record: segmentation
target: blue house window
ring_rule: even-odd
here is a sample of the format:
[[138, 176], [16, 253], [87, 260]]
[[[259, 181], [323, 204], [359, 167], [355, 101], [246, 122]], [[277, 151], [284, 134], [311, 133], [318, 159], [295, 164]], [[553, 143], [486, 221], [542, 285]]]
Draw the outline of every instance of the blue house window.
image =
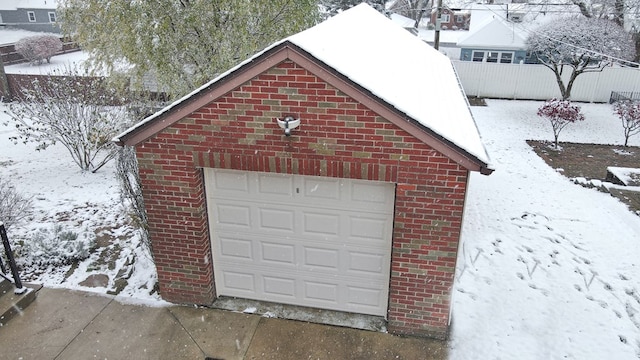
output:
[[513, 57], [513, 53], [509, 52], [507, 53], [502, 53], [500, 59], [500, 63], [512, 63]]
[[472, 61], [475, 62], [482, 62], [484, 58], [484, 51], [473, 51], [472, 56]]

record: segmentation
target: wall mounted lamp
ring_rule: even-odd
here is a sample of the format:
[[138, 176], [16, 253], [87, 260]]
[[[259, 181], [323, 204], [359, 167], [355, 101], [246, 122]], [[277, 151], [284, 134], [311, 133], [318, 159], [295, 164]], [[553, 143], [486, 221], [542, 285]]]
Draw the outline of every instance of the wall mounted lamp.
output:
[[291, 130], [297, 128], [300, 124], [300, 119], [295, 119], [291, 116], [286, 116], [281, 120], [277, 118], [276, 119], [280, 128], [284, 129], [284, 133], [288, 138], [291, 134]]

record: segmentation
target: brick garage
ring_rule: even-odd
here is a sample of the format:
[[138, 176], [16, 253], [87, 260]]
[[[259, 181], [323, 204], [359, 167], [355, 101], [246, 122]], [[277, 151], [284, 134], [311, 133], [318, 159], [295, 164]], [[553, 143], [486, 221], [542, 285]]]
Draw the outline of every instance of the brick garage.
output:
[[[217, 290], [227, 284], [216, 281], [215, 276], [222, 266], [216, 245], [220, 220], [210, 212], [215, 202], [207, 193], [211, 186], [204, 174], [232, 170], [250, 174], [277, 174], [285, 179], [341, 179], [369, 184], [390, 184], [393, 198], [389, 248], [390, 259], [382, 259], [388, 264], [386, 298], [381, 300], [390, 331], [405, 334], [445, 337], [448, 332], [450, 302], [466, 192], [470, 171], [491, 174], [485, 152], [450, 63], [444, 57], [367, 6], [360, 5], [320, 25], [275, 44], [120, 135], [118, 143], [136, 147], [161, 294], [165, 300], [176, 303], [209, 305], [220, 295]], [[392, 36], [392, 44], [409, 44], [425, 58], [414, 66], [433, 66], [432, 72], [452, 83], [452, 92], [439, 99], [424, 98], [419, 107], [437, 106], [450, 108], [428, 113], [444, 115], [446, 121], [458, 121], [449, 134], [433, 131], [428, 122], [444, 120], [414, 118], [398, 103], [393, 105], [379, 94], [341, 70], [340, 59], [347, 55], [351, 63], [362, 51], [354, 48], [355, 54], [344, 54], [344, 47], [336, 63], [331, 62], [332, 52], [323, 46], [320, 52], [314, 46], [316, 36], [325, 39], [329, 48], [345, 37], [330, 37], [353, 27], [355, 21], [371, 26], [361, 36]], [[301, 125], [286, 136], [275, 120], [287, 116], [301, 119]], [[392, 74], [387, 84], [401, 88], [408, 85]], [[353, 34], [348, 41], [357, 44], [359, 34]], [[363, 65], [371, 58], [361, 58]], [[396, 91], [385, 86], [385, 91]]]

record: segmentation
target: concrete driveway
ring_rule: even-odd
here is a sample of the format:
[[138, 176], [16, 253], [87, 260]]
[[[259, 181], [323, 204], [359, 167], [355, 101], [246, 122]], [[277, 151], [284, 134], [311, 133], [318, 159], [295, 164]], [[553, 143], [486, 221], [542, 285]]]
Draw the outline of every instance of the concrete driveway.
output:
[[368, 359], [447, 359], [446, 343], [434, 340], [394, 336], [386, 333], [376, 332], [265, 317], [222, 310], [181, 306], [154, 307], [124, 304], [112, 297], [62, 289], [43, 288], [38, 293], [37, 299], [19, 316], [0, 329], [0, 359], [226, 359]]

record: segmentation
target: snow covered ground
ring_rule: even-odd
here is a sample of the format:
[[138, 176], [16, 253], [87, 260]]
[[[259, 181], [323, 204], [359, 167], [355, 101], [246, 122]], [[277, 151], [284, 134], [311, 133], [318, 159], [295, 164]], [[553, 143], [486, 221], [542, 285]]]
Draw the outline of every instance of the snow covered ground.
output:
[[[526, 143], [527, 139], [553, 140], [548, 122], [534, 115], [541, 102], [489, 100], [487, 107], [476, 107], [472, 109], [496, 171], [490, 176], [473, 174], [471, 179], [453, 300], [453, 326], [451, 336], [451, 359], [639, 359], [640, 353], [640, 217], [634, 215], [620, 202], [607, 194], [576, 185], [546, 165]], [[48, 227], [55, 221], [115, 238], [112, 249], [121, 248], [115, 269], [95, 266], [95, 256], [82, 263], [70, 277], [64, 278], [68, 266], [43, 274], [37, 279], [47, 286], [71, 288], [104, 293], [114, 287], [113, 280], [128, 259], [136, 258], [135, 268], [127, 286], [118, 298], [163, 305], [157, 294], [149, 294], [156, 273], [127, 219], [126, 209], [121, 205], [113, 163], [94, 174], [80, 172], [60, 145], [42, 152], [35, 152], [30, 145], [15, 145], [8, 140], [14, 129], [0, 125], [0, 178], [10, 178], [20, 191], [33, 197], [36, 210], [33, 221], [20, 231], [21, 236], [38, 227]], [[586, 122], [568, 126], [560, 136], [560, 140], [590, 143], [622, 144], [622, 128], [607, 104], [581, 104], [586, 116]], [[79, 284], [94, 272], [108, 275], [111, 283], [102, 287], [87, 287]], [[0, 105], [0, 124], [8, 117], [2, 112], [6, 105]], [[640, 145], [640, 136], [631, 137], [631, 145]]]
[[23, 63], [6, 66], [4, 71], [8, 74], [42, 75], [55, 74], [60, 74], [60, 73], [70, 69], [75, 69], [84, 70], [84, 65], [88, 58], [88, 53], [81, 51], [77, 51], [59, 55], [53, 56], [50, 61], [50, 63], [45, 63], [38, 65], [28, 63]]
[[[8, 138], [16, 133], [12, 126], [3, 126], [10, 118], [5, 112], [7, 105], [0, 103], [0, 178], [11, 182], [20, 193], [32, 199], [34, 206], [33, 218], [24, 226], [9, 229], [9, 235], [14, 245], [17, 240], [29, 239], [39, 229], [51, 231], [55, 223], [80, 235], [93, 233], [100, 239], [114, 239], [109, 243], [105, 243], [98, 253], [94, 253], [86, 260], [80, 263], [77, 269], [69, 276], [70, 265], [53, 267], [31, 280], [49, 287], [61, 287], [103, 293], [115, 290], [119, 270], [129, 268], [131, 275], [126, 286], [120, 294], [123, 298], [132, 297], [142, 302], [161, 302], [159, 296], [151, 291], [156, 280], [155, 269], [148, 253], [140, 243], [140, 238], [129, 223], [128, 210], [121, 202], [119, 188], [115, 174], [115, 162], [110, 162], [96, 173], [82, 172], [72, 160], [66, 149], [60, 143], [41, 152], [35, 151], [35, 144], [14, 144]], [[103, 286], [97, 286], [96, 282], [84, 286], [80, 284], [92, 274], [108, 275], [109, 281]], [[132, 270], [128, 263], [135, 259]]]
[[2, 28], [4, 29], [0, 29], [0, 45], [11, 44], [16, 42], [25, 37], [44, 34], [50, 34], [54, 35], [59, 36], [59, 34], [49, 33], [36, 32], [20, 29], [15, 29], [11, 28], [7, 29]]
[[[534, 115], [540, 102], [488, 101], [488, 107], [476, 107], [472, 109], [496, 171], [490, 177], [472, 174], [463, 229], [463, 240], [459, 257], [454, 291], [451, 359], [640, 359], [640, 217], [634, 215], [620, 202], [607, 194], [576, 185], [546, 165], [524, 141], [528, 139], [552, 140], [550, 124]], [[560, 140], [587, 143], [619, 144], [623, 142], [622, 128], [608, 104], [581, 104], [586, 116], [585, 122], [568, 126], [560, 136]], [[640, 137], [636, 136], [630, 145], [640, 145]]]

